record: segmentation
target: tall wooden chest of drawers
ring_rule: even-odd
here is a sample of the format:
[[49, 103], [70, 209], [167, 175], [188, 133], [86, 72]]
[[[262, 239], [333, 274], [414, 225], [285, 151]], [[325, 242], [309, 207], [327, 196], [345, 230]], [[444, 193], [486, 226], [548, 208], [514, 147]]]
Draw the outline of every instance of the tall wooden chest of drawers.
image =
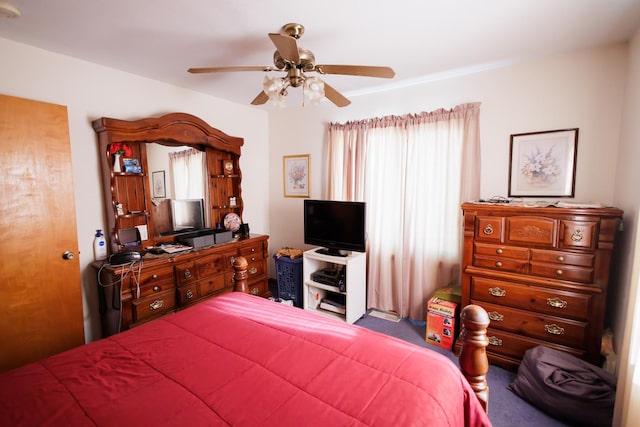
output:
[[617, 208], [588, 209], [549, 207], [528, 207], [466, 203], [462, 207], [464, 218], [464, 239], [462, 277], [462, 305], [475, 304], [482, 306], [490, 315], [488, 356], [491, 362], [512, 369], [517, 368], [525, 351], [538, 345], [544, 345], [568, 352], [599, 366], [601, 359], [600, 350], [612, 253], [614, 241], [623, 212]]

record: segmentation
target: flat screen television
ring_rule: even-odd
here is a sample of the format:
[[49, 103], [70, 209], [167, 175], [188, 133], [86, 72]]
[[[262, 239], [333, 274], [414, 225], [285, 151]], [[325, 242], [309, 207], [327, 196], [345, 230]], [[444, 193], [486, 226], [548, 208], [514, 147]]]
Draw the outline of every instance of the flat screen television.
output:
[[335, 256], [345, 256], [344, 251], [366, 252], [366, 207], [364, 202], [357, 202], [322, 200], [304, 199], [304, 243], [323, 247], [317, 252]]
[[203, 208], [204, 204], [202, 199], [172, 199], [171, 204], [172, 224], [174, 232], [191, 231], [204, 229], [204, 212]]

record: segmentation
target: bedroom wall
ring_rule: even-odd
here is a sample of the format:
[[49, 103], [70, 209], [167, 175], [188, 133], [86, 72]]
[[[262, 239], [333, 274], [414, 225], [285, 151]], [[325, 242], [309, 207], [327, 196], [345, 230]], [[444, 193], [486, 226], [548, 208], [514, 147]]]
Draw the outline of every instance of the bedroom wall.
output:
[[186, 112], [201, 118], [211, 125], [230, 135], [243, 137], [245, 141], [242, 151], [243, 197], [245, 204], [243, 219], [250, 224], [252, 233], [269, 234], [269, 199], [268, 182], [269, 166], [264, 160], [268, 154], [268, 117], [266, 111], [229, 102], [112, 69], [6, 40], [0, 38], [0, 54], [3, 60], [0, 70], [0, 93], [68, 106], [68, 110], [80, 255], [84, 299], [85, 335], [87, 342], [101, 337], [97, 300], [95, 270], [89, 265], [93, 261], [92, 242], [96, 228], [105, 229], [105, 213], [101, 187], [96, 135], [90, 121], [103, 116], [130, 120], [176, 112]]
[[[302, 214], [302, 199], [283, 198], [282, 155], [311, 154], [311, 198], [324, 198], [326, 135], [327, 124], [393, 114], [398, 115], [451, 107], [465, 102], [481, 102], [481, 197], [507, 196], [510, 135], [516, 133], [579, 127], [579, 136], [575, 200], [613, 203], [621, 119], [627, 70], [627, 44], [622, 44], [518, 63], [445, 79], [434, 79], [415, 86], [392, 90], [374, 95], [350, 97], [353, 105], [340, 109], [327, 102], [302, 108], [272, 109], [269, 116], [271, 179], [271, 248], [275, 250], [283, 246], [303, 247]], [[291, 91], [288, 103], [300, 98]]]
[[640, 169], [638, 165], [640, 158], [640, 123], [637, 119], [640, 115], [640, 28], [631, 41], [629, 49], [629, 69], [620, 145], [617, 165], [616, 184], [614, 200], [625, 211], [624, 230], [616, 253], [621, 261], [618, 268], [613, 270], [617, 278], [617, 287], [611, 289], [610, 305], [619, 308], [612, 312], [612, 328], [614, 332], [614, 345], [619, 358], [619, 370], [614, 425], [631, 425], [631, 420], [640, 418], [640, 386], [638, 382], [639, 357], [640, 343], [637, 339], [640, 335], [640, 307], [638, 306], [640, 295], [638, 288], [640, 277], [640, 195], [637, 184], [640, 180]]

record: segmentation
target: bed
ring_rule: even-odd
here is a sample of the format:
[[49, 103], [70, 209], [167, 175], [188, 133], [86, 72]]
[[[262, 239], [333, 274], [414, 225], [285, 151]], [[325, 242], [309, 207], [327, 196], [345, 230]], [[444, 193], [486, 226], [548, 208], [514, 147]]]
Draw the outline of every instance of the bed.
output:
[[[485, 319], [465, 308], [463, 319], [461, 366], [467, 377], [446, 357], [436, 352], [369, 330], [241, 292], [231, 292], [135, 328], [16, 369], [0, 375], [0, 425], [129, 426], [153, 425], [224, 426], [340, 426], [390, 425], [491, 426], [484, 408], [488, 390], [486, 386]], [[241, 291], [243, 280], [240, 273], [236, 288]]]

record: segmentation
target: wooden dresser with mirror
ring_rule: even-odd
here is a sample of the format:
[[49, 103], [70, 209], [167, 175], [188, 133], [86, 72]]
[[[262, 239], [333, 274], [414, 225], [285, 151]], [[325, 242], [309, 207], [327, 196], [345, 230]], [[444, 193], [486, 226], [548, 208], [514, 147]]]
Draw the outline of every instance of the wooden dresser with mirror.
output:
[[[173, 113], [158, 117], [131, 121], [108, 118], [97, 119], [92, 123], [98, 137], [108, 229], [105, 234], [111, 254], [135, 250], [143, 255], [140, 261], [121, 265], [97, 264], [103, 336], [108, 336], [219, 294], [233, 290], [233, 259], [243, 255], [249, 263], [247, 271], [249, 293], [268, 297], [268, 235], [241, 234], [238, 227], [243, 211], [240, 160], [243, 139], [225, 134], [197, 117], [184, 113]], [[179, 242], [183, 236], [226, 236], [223, 242], [174, 253], [150, 253], [148, 249]], [[202, 206], [200, 215], [188, 215], [197, 219], [194, 224], [177, 222], [179, 204], [193, 201]], [[169, 157], [181, 158], [188, 155], [200, 167], [182, 165], [179, 174], [191, 177], [186, 184], [174, 179]], [[121, 154], [117, 157], [116, 148], [120, 148]]]

